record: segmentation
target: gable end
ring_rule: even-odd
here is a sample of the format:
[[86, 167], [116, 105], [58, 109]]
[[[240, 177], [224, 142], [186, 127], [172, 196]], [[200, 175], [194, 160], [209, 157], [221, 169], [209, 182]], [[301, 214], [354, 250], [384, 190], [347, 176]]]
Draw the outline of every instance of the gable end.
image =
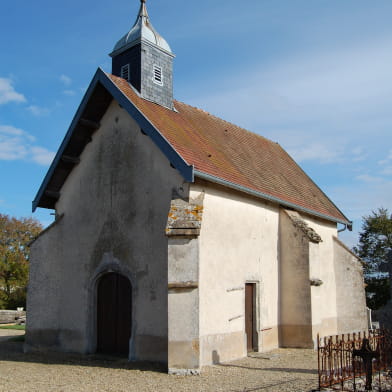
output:
[[146, 135], [148, 135], [169, 160], [172, 166], [176, 168], [187, 182], [193, 182], [193, 166], [188, 164], [142, 113], [118, 88], [102, 70], [98, 69], [77, 111], [69, 129], [44, 179], [32, 204], [33, 213], [37, 207], [53, 209], [60, 196], [62, 186], [75, 165], [79, 163], [79, 158], [86, 145], [92, 140], [92, 135], [100, 127], [100, 121], [112, 100], [115, 99], [128, 113], [136, 122]]

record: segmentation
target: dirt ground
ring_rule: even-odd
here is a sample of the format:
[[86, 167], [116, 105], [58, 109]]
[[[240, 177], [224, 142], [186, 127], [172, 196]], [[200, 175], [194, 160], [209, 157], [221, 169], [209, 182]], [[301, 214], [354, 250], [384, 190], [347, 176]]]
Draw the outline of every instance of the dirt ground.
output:
[[86, 391], [90, 392], [169, 391], [177, 392], [186, 391], [205, 392], [209, 391], [244, 392], [268, 391], [275, 392], [308, 392], [317, 388], [317, 355], [313, 350], [281, 349], [265, 354], [254, 354], [247, 358], [228, 363], [205, 367], [200, 376], [175, 376], [166, 374], [159, 365], [131, 363], [124, 359], [103, 357], [98, 355], [86, 356], [71, 354], [23, 354], [23, 342], [10, 340], [15, 335], [23, 334], [23, 331], [7, 330], [0, 330], [0, 392], [36, 391], [71, 392]]

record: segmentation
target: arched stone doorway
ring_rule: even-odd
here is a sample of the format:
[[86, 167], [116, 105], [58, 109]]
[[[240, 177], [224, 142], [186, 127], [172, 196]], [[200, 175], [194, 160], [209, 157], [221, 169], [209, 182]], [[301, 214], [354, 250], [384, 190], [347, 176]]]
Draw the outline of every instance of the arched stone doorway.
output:
[[129, 280], [125, 276], [112, 272], [104, 275], [99, 279], [97, 290], [97, 352], [112, 354], [118, 354], [128, 356], [129, 350], [129, 340], [131, 336], [132, 324], [132, 288]]

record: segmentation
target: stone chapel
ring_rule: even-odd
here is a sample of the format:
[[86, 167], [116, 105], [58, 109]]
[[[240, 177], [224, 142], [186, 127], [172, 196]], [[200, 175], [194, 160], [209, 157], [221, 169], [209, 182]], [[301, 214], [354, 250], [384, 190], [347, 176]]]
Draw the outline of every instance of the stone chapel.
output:
[[173, 53], [168, 43], [153, 27], [147, 12], [145, 0], [141, 0], [140, 9], [134, 25], [116, 44], [112, 52], [112, 73], [97, 70], [33, 202], [33, 211], [38, 207], [55, 210], [55, 220], [31, 245], [30, 273], [27, 308], [26, 350], [53, 350], [83, 353], [98, 352], [123, 355], [132, 360], [161, 361], [173, 373], [197, 373], [205, 365], [242, 358], [250, 351], [266, 351], [279, 347], [313, 347], [317, 334], [328, 335], [365, 329], [367, 325], [364, 287], [361, 263], [338, 238], [337, 223], [350, 228], [351, 222], [278, 144], [173, 98]]

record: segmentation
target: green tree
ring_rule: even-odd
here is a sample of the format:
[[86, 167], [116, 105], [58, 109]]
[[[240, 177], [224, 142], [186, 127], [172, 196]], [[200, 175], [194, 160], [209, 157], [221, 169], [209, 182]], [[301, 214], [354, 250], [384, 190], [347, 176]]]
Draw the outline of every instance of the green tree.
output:
[[385, 304], [390, 299], [390, 284], [388, 276], [386, 272], [392, 273], [392, 267], [390, 257], [392, 250], [392, 215], [384, 208], [380, 208], [369, 215], [364, 217], [363, 216], [362, 229], [359, 236], [359, 243], [354, 249], [355, 253], [365, 262], [364, 270], [365, 276], [367, 299], [368, 306], [373, 309], [377, 309]]
[[29, 252], [28, 243], [34, 239], [42, 231], [42, 225], [36, 220], [32, 218], [23, 218], [19, 219], [2, 214], [0, 214], [0, 308], [13, 308], [17, 306], [25, 306], [26, 296], [26, 290], [28, 278], [28, 270]]

